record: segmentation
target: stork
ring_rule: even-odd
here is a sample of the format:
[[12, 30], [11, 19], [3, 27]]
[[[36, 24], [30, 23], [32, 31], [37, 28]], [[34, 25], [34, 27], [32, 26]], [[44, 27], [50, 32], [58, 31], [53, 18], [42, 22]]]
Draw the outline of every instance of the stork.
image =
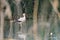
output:
[[17, 20], [22, 23], [23, 22], [26, 20], [25, 13], [23, 13], [23, 17], [21, 17]]
[[21, 27], [21, 32], [22, 30], [22, 25], [26, 20], [25, 13], [23, 13], [23, 17], [20, 17], [18, 20], [19, 23]]

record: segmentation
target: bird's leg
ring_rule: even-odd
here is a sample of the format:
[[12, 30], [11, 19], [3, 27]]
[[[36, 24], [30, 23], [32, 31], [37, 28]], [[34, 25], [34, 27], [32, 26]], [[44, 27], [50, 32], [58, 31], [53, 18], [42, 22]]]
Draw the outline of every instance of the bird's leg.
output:
[[22, 23], [20, 24], [21, 30], [22, 33]]
[[19, 23], [19, 32], [21, 29], [21, 27]]
[[19, 31], [21, 31], [21, 24], [19, 24]]

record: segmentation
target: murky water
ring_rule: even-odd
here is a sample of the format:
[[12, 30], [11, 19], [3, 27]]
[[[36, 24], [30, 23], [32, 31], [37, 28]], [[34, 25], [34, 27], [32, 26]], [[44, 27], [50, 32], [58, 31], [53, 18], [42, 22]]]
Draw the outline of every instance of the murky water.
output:
[[[54, 12], [53, 8], [49, 8], [51, 7], [51, 3], [50, 5], [49, 2], [46, 0], [47, 1], [43, 1], [40, 6], [39, 9], [38, 17], [37, 20], [38, 20], [37, 23], [38, 24], [37, 27], [38, 28], [37, 31], [37, 35], [40, 39], [41, 40], [60, 40], [60, 20], [57, 15], [55, 11]], [[19, 39], [17, 40], [21, 39], [18, 37], [18, 33], [20, 36], [21, 34], [17, 32], [20, 32], [21, 28], [21, 25], [17, 22], [12, 22], [11, 34], [10, 31], [10, 27], [9, 23], [10, 25], [9, 21], [5, 21], [4, 33], [4, 37], [7, 38], [8, 38], [10, 32], [10, 35], [13, 35], [11, 37], [15, 39]], [[22, 34], [26, 34], [26, 38], [27, 36], [26, 40], [34, 40], [33, 31], [32, 32], [33, 28], [33, 19], [27, 19], [26, 20], [22, 25], [22, 30], [23, 28], [22, 33]], [[16, 12], [18, 15], [18, 17], [21, 13], [22, 15], [22, 10], [20, 8], [19, 4], [16, 4], [17, 10], [16, 9], [14, 10], [18, 12]], [[27, 17], [29, 18], [29, 16]], [[23, 40], [22, 38], [21, 40]], [[43, 5], [42, 6], [42, 4], [43, 4]], [[32, 18], [33, 18], [33, 17], [32, 16]]]

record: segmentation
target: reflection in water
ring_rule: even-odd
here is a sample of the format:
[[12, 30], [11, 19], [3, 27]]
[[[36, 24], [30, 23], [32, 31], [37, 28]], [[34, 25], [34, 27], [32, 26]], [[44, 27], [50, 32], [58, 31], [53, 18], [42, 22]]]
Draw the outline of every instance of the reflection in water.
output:
[[[51, 6], [50, 3], [46, 0], [41, 2], [40, 0], [41, 4], [39, 8], [38, 19], [37, 20], [38, 20], [37, 24], [39, 25], [37, 27], [38, 29], [37, 29], [38, 31], [37, 31], [37, 35], [41, 40], [60, 40], [60, 20], [57, 15], [56, 12], [53, 10], [53, 8], [50, 8]], [[28, 16], [28, 19], [26, 19], [26, 21], [22, 24], [22, 28], [23, 30], [22, 31], [23, 31], [23, 33], [20, 33], [21, 31], [20, 30], [21, 28], [20, 27], [21, 27], [21, 25], [20, 26], [18, 22], [13, 22], [13, 24], [12, 24], [11, 32], [14, 32], [11, 34], [10, 35], [12, 35], [12, 36], [14, 39], [18, 39], [18, 40], [24, 40], [26, 36], [26, 40], [34, 40], [34, 37], [33, 37], [33, 31], [32, 30], [33, 30], [33, 19], [29, 19], [29, 16]], [[9, 31], [10, 29], [9, 29], [10, 28], [9, 21], [7, 22], [7, 21], [5, 21], [5, 27], [4, 27], [4, 37], [8, 38], [8, 36], [10, 31]], [[21, 11], [20, 8], [18, 4], [16, 4], [18, 8], [17, 9], [18, 12], [17, 13], [20, 14], [20, 12]], [[23, 37], [22, 39], [20, 38]], [[42, 4], [44, 4], [42, 5]], [[18, 32], [20, 32], [18, 33]], [[26, 35], [26, 34], [28, 34]], [[15, 10], [16, 10], [16, 9]], [[22, 12], [21, 13], [22, 13]], [[31, 15], [30, 16], [31, 16]], [[32, 17], [33, 18], [33, 17]]]

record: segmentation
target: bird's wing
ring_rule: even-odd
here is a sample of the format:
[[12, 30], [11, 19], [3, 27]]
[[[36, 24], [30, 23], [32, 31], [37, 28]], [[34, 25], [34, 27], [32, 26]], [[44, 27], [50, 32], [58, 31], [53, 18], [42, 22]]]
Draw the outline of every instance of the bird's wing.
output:
[[18, 21], [23, 21], [21, 22], [25, 21], [25, 17], [21, 17], [23, 18], [19, 18]]
[[18, 21], [22, 21], [22, 18], [21, 18], [19, 19], [18, 20]]

